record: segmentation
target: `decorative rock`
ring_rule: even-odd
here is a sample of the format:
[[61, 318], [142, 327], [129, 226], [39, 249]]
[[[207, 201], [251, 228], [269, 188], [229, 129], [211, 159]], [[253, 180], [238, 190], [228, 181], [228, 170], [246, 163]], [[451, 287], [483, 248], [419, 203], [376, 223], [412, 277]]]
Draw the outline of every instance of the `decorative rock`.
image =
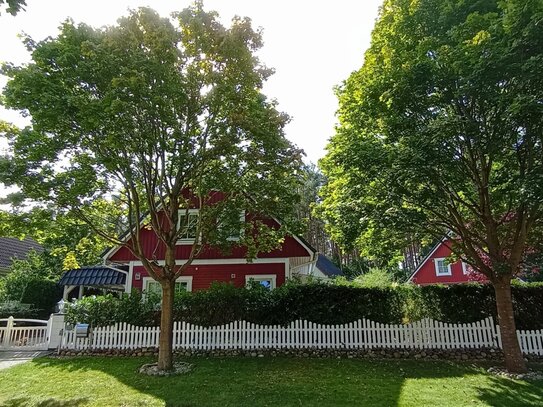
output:
[[498, 376], [505, 377], [512, 379], [521, 380], [543, 380], [543, 371], [530, 371], [527, 373], [515, 374], [517, 373], [510, 373], [503, 368], [495, 367], [488, 368], [488, 372], [494, 374]]
[[[370, 349], [364, 348], [352, 349], [342, 348], [338, 349], [304, 348], [285, 349], [281, 348], [267, 348], [265, 349], [219, 349], [211, 350], [179, 349], [173, 352], [176, 357], [264, 357], [337, 358], [361, 358], [434, 360], [438, 359], [447, 360], [493, 360], [498, 361], [503, 359], [503, 354], [501, 350], [492, 348], [469, 349], [410, 349], [376, 348]], [[79, 351], [65, 349], [61, 350], [56, 357], [93, 356], [126, 356], [139, 357], [144, 356], [149, 357], [156, 356], [159, 351], [155, 348], [146, 348], [135, 349], [90, 349]], [[532, 362], [543, 361], [543, 357], [534, 354], [526, 355], [526, 359]]]
[[184, 362], [174, 362], [172, 371], [158, 370], [158, 363], [146, 364], [140, 367], [139, 373], [148, 375], [153, 376], [168, 376], [184, 374], [192, 372], [194, 366], [192, 364]]

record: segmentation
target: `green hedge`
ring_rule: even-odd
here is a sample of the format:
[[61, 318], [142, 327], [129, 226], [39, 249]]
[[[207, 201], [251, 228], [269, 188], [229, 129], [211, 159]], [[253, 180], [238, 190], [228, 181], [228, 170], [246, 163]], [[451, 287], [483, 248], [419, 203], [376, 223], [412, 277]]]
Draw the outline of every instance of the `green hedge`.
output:
[[[457, 323], [466, 323], [478, 321], [489, 316], [493, 317], [497, 321], [497, 314], [494, 289], [490, 284], [472, 284], [441, 285], [413, 286], [406, 298], [406, 320], [416, 320], [426, 317], [446, 322]], [[518, 329], [543, 329], [543, 283], [531, 283], [529, 284], [513, 284], [512, 293], [516, 324]]]
[[[452, 323], [469, 323], [491, 316], [496, 317], [493, 288], [487, 285], [474, 284], [443, 286], [436, 285], [419, 287], [410, 285], [405, 285], [382, 288], [367, 288], [314, 283], [310, 284], [288, 284], [271, 291], [256, 285], [250, 289], [237, 288], [227, 284], [215, 284], [208, 290], [185, 293], [176, 297], [174, 307], [174, 319], [207, 326], [224, 324], [236, 320], [242, 320], [269, 325], [285, 325], [294, 320], [303, 319], [324, 324], [341, 324], [364, 318], [383, 323], [399, 323], [413, 321], [426, 317]], [[159, 303], [156, 297], [142, 298], [141, 294], [134, 292], [131, 296], [125, 295], [121, 298], [110, 296], [83, 299], [74, 306], [69, 307], [67, 318], [70, 322], [86, 322], [96, 326], [120, 322], [125, 322], [137, 325], [158, 325], [160, 316]], [[518, 329], [543, 329], [543, 284], [525, 284], [512, 287]]]

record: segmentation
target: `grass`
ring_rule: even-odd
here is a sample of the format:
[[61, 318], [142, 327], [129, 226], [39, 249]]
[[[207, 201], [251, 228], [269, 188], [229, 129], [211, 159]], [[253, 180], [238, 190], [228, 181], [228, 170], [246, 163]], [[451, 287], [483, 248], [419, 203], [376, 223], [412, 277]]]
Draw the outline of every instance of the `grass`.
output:
[[138, 367], [150, 360], [145, 358], [92, 358], [63, 359], [41, 358], [0, 372], [0, 406], [15, 406], [71, 407], [76, 406], [325, 406], [522, 406], [543, 406], [543, 381], [525, 382], [499, 378], [486, 374], [484, 367], [450, 362], [406, 361], [375, 361], [348, 359], [229, 358], [183, 359], [195, 364], [195, 370], [188, 375], [165, 378], [146, 377], [137, 373]]

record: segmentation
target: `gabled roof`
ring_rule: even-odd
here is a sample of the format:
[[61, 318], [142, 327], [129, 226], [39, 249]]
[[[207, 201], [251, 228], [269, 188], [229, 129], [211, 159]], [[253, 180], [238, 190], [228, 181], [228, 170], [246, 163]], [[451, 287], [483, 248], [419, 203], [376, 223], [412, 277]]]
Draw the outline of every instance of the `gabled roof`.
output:
[[317, 260], [316, 267], [324, 274], [329, 277], [334, 277], [343, 275], [342, 270], [338, 267], [328, 258], [322, 254], [319, 254]]
[[64, 272], [57, 285], [68, 286], [77, 286], [81, 285], [88, 286], [104, 286], [123, 285], [125, 284], [128, 270], [128, 266], [121, 266], [113, 267], [99, 265], [101, 266], [92, 266], [82, 267], [78, 269], [74, 269]]
[[[310, 256], [314, 256], [318, 251], [306, 240], [302, 236], [290, 233], [290, 236], [294, 239], [307, 251]], [[108, 247], [99, 256], [106, 262], [115, 252], [121, 248], [121, 244], [116, 246]], [[119, 241], [127, 241], [130, 237], [130, 231], [128, 228], [123, 234], [119, 236]], [[145, 218], [149, 213], [148, 211], [141, 216], [139, 222], [141, 226]], [[280, 220], [275, 217], [270, 217], [280, 225], [282, 224]]]
[[0, 237], [0, 270], [8, 268], [12, 263], [12, 259], [24, 259], [30, 251], [43, 252], [43, 247], [31, 238], [26, 238], [23, 240], [16, 238]]
[[407, 282], [411, 282], [413, 278], [426, 263], [438, 249], [448, 238], [449, 237], [443, 237], [432, 249], [424, 258], [419, 264], [415, 270], [411, 275], [407, 281]]

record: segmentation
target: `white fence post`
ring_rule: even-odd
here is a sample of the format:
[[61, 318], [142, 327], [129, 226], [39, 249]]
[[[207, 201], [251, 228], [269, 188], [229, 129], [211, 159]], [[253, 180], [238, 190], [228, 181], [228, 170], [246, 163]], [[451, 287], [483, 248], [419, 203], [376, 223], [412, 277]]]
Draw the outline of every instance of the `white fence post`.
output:
[[6, 329], [4, 335], [4, 340], [3, 347], [8, 348], [10, 344], [11, 338], [11, 332], [14, 324], [14, 320], [13, 316], [10, 316], [7, 320]]
[[51, 314], [48, 322], [47, 329], [47, 349], [57, 349], [61, 344], [62, 335], [61, 334], [64, 328], [64, 314]]

